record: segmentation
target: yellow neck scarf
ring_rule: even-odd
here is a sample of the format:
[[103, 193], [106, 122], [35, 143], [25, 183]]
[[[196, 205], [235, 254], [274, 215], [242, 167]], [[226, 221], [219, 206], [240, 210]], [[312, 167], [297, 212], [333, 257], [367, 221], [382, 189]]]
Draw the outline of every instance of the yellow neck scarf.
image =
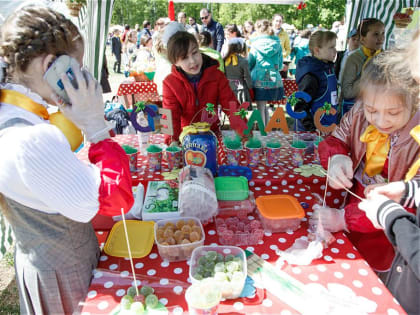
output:
[[363, 65], [363, 69], [366, 66], [370, 59], [371, 59], [377, 55], [382, 51], [381, 49], [374, 51], [371, 50], [371, 49], [364, 47], [366, 46], [361, 45], [361, 49], [364, 55], [368, 57], [367, 58], [364, 63]]
[[[409, 181], [410, 180], [417, 174], [418, 170], [420, 167], [420, 154], [419, 157], [416, 162], [412, 165], [406, 175], [405, 180], [405, 181]], [[418, 125], [415, 127], [410, 131], [410, 135], [414, 138], [416, 142], [420, 145], [420, 125]]]
[[225, 65], [228, 66], [231, 62], [233, 66], [237, 66], [238, 64], [238, 58], [236, 54], [234, 53], [233, 53], [227, 57], [225, 61]]
[[360, 139], [362, 142], [367, 143], [366, 156], [366, 162], [365, 166], [364, 171], [368, 176], [372, 177], [382, 172], [385, 162], [387, 158], [390, 147], [389, 135], [380, 133], [373, 125], [369, 125], [361, 136]]
[[24, 109], [35, 114], [45, 120], [49, 120], [52, 125], [54, 125], [61, 130], [69, 142], [73, 151], [74, 151], [80, 146], [83, 141], [83, 136], [79, 128], [75, 125], [69, 120], [59, 111], [50, 115], [45, 107], [38, 103], [34, 101], [29, 97], [19, 92], [12, 90], [0, 90], [0, 102], [16, 106]]

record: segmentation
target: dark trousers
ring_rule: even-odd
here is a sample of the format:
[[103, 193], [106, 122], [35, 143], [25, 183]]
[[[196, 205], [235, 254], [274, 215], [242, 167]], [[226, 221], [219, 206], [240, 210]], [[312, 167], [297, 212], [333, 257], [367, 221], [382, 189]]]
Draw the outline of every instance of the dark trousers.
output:
[[121, 71], [121, 54], [114, 54], [114, 55], [116, 59], [116, 62], [115, 60], [113, 68], [114, 72], [116, 72], [120, 73]]

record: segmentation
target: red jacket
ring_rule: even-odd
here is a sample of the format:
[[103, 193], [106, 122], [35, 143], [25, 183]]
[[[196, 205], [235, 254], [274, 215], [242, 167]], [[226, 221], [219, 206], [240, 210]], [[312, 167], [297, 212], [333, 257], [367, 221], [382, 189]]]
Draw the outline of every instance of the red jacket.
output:
[[[347, 226], [350, 231], [348, 237], [366, 260], [375, 270], [384, 271], [390, 268], [394, 256], [394, 252], [391, 244], [386, 237], [383, 230], [379, 230], [374, 227], [363, 211], [358, 208], [359, 200], [351, 196], [347, 201], [345, 208], [345, 217]], [[354, 173], [365, 158], [366, 150], [366, 144], [360, 141], [360, 137], [363, 133], [368, 125], [361, 105], [355, 104], [351, 110], [342, 119], [341, 123], [332, 134], [319, 144], [319, 149], [320, 161], [325, 169], [328, 165], [328, 158], [333, 155], [340, 154], [348, 155], [352, 160]], [[404, 128], [400, 129], [400, 135], [395, 144], [391, 147], [381, 175], [389, 181], [389, 182], [403, 180], [405, 175], [409, 168], [417, 159], [420, 153], [420, 148], [416, 142], [409, 134], [410, 130], [418, 124], [420, 116], [418, 110]], [[364, 199], [364, 186], [354, 179], [353, 184], [352, 191]]]
[[[218, 70], [218, 62], [204, 55], [203, 56], [202, 75], [198, 83], [196, 91], [184, 74], [173, 65], [171, 74], [168, 75], [163, 82], [163, 108], [170, 109], [172, 113], [172, 117], [174, 132], [174, 136], [165, 135], [165, 142], [169, 144], [171, 141], [178, 141], [182, 128], [189, 125], [193, 122], [199, 122], [201, 117], [202, 109], [205, 108], [207, 103], [211, 103], [215, 105], [215, 110], [217, 115], [217, 105], [221, 105], [224, 112], [229, 116], [229, 102], [236, 102], [236, 108], [239, 108], [239, 104], [234, 93], [233, 93], [225, 76], [222, 72]], [[213, 131], [218, 131], [219, 119], [211, 126]]]

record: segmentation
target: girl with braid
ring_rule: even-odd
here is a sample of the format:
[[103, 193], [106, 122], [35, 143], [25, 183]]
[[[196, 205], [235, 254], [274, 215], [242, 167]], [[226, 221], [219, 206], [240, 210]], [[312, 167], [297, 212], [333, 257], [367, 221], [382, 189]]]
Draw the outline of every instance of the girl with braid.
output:
[[[2, 26], [0, 38], [0, 57], [3, 61], [2, 81], [0, 88], [0, 210], [12, 227], [16, 241], [15, 250], [15, 268], [20, 300], [20, 313], [25, 314], [71, 314], [77, 312], [78, 303], [84, 300], [99, 256], [98, 243], [90, 221], [97, 213], [110, 216], [121, 214], [121, 209], [127, 212], [133, 203], [129, 165], [126, 155], [120, 146], [109, 138], [109, 129], [104, 120], [102, 93], [101, 88], [88, 72], [73, 66], [72, 71], [77, 81], [77, 87], [73, 86], [66, 75], [62, 74], [60, 78], [72, 105], [64, 104], [45, 80], [43, 75], [58, 56], [68, 55], [81, 63], [83, 55], [83, 40], [75, 25], [61, 14], [47, 8], [36, 6], [26, 6], [14, 12]], [[91, 144], [89, 151], [89, 165], [80, 161], [72, 151], [70, 143], [74, 142], [79, 127]], [[57, 105], [62, 112], [51, 114], [50, 110]]]

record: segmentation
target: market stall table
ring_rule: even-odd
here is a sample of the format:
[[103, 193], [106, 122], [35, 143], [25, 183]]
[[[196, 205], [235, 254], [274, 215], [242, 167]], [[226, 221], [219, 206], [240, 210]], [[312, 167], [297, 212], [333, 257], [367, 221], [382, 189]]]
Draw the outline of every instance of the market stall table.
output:
[[140, 101], [148, 101], [156, 103], [160, 103], [161, 101], [160, 97], [158, 93], [156, 84], [152, 81], [138, 82], [128, 79], [120, 84], [117, 92], [117, 96], [122, 97], [123, 101], [122, 103], [128, 108], [132, 106], [135, 102]]
[[[366, 313], [383, 314], [406, 314], [343, 233], [335, 233], [335, 242], [325, 249], [322, 258], [314, 260], [310, 266], [284, 265], [281, 270], [303, 283], [320, 286], [332, 293], [345, 292], [347, 300], [350, 295], [355, 302], [364, 305]], [[150, 254], [143, 258], [134, 260], [138, 285], [151, 285], [160, 300], [168, 309], [170, 314], [186, 314], [188, 310], [184, 295], [186, 288], [190, 285], [188, 262], [169, 262], [161, 259], [155, 244]], [[277, 133], [282, 142], [281, 160], [277, 166], [267, 167], [261, 163], [258, 167], [253, 169], [253, 178], [249, 183], [256, 196], [271, 194], [288, 194], [294, 196], [301, 202], [305, 202], [311, 205], [315, 202], [313, 192], [321, 193], [325, 187], [325, 178], [315, 176], [305, 177], [295, 173], [290, 163], [287, 144], [291, 136]], [[102, 254], [86, 298], [82, 305], [82, 314], [107, 314], [112, 312], [118, 305], [121, 298], [133, 283], [129, 259], [125, 258], [118, 258]], [[272, 292], [262, 288], [257, 288], [255, 296], [223, 301], [219, 308], [219, 313], [242, 314], [297, 314], [296, 310], [277, 298]], [[295, 232], [277, 233], [265, 233], [263, 240], [257, 245], [241, 247], [257, 254], [267, 261], [274, 264], [278, 257], [276, 253], [277, 249], [284, 250], [290, 247], [296, 238], [307, 235], [307, 221], [312, 213], [309, 207], [299, 229]], [[141, 171], [133, 174], [133, 182], [144, 182], [163, 179], [161, 171], [153, 174], [147, 171], [144, 158], [140, 156], [138, 165]], [[205, 245], [218, 244], [218, 238], [214, 224], [210, 223], [205, 228]], [[341, 203], [344, 195], [338, 192], [328, 192], [328, 205], [335, 206]], [[136, 135], [116, 137], [118, 143], [136, 146]], [[97, 231], [99, 242], [103, 247], [108, 231]], [[85, 159], [87, 150], [78, 153], [81, 159]], [[159, 143], [161, 139], [159, 134], [152, 141]], [[307, 156], [306, 163], [311, 161], [313, 157]], [[248, 218], [256, 217], [255, 211]]]

